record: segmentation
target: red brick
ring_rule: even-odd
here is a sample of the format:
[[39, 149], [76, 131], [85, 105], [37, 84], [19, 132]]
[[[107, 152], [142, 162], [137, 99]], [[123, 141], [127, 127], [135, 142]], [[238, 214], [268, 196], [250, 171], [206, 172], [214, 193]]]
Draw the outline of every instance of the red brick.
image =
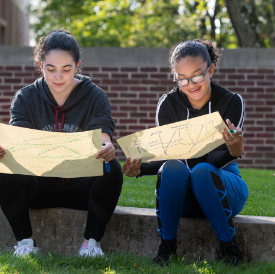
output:
[[255, 134], [250, 132], [247, 132], [246, 130], [245, 137], [248, 138], [254, 138], [255, 136]]
[[246, 140], [246, 144], [252, 144], [250, 145], [255, 144], [264, 144], [264, 141], [262, 140]]
[[251, 120], [245, 119], [245, 126], [248, 125], [254, 125], [254, 120]]
[[157, 68], [153, 67], [144, 67], [139, 69], [141, 70], [139, 71], [144, 72], [157, 72]]
[[262, 86], [273, 86], [273, 82], [268, 81], [270, 82], [266, 81], [257, 81], [257, 85]]
[[254, 106], [259, 105], [264, 105], [265, 101], [255, 100], [251, 101], [249, 100], [245, 102], [247, 103], [245, 104], [250, 105], [254, 105], [252, 106], [256, 105]]
[[165, 81], [161, 81], [160, 84], [163, 85], [169, 85], [169, 87], [172, 83], [173, 85], [173, 81], [169, 80], [163, 80]]
[[137, 125], [139, 126], [129, 126], [130, 131], [131, 129], [134, 130], [142, 130], [146, 129], [146, 127], [142, 125]]
[[143, 104], [147, 104], [147, 101], [145, 100], [130, 100], [130, 104], [139, 104], [139, 105]]
[[140, 119], [140, 123], [143, 123], [148, 124], [146, 123], [151, 124], [149, 123], [154, 124], [155, 124], [155, 119]]
[[271, 101], [267, 100], [266, 103], [266, 105], [271, 105], [275, 106], [275, 101]]
[[114, 117], [127, 117], [127, 113], [121, 112], [113, 112], [112, 115]]
[[268, 80], [275, 80], [275, 75], [270, 75], [272, 76], [267, 75], [266, 78]]
[[269, 146], [258, 146], [257, 148], [256, 146], [256, 151], [273, 151], [273, 147]]
[[156, 112], [155, 111], [149, 114], [151, 115], [148, 115], [152, 118], [154, 118], [156, 116]]
[[99, 71], [99, 68], [97, 67], [83, 67], [83, 71]]
[[156, 98], [156, 94], [154, 93], [141, 93], [139, 94], [140, 98]]
[[4, 92], [4, 96], [9, 96], [13, 97], [15, 94], [15, 92]]
[[13, 89], [15, 90], [19, 90], [23, 88], [24, 87], [26, 86], [24, 85], [14, 85]]
[[254, 94], [244, 94], [246, 93], [242, 94], [242, 97], [245, 99], [251, 99], [255, 98]]
[[114, 104], [126, 104], [127, 102], [127, 100], [121, 100], [115, 99], [111, 99], [111, 103]]
[[5, 83], [21, 83], [21, 79], [17, 79], [13, 78], [14, 79], [5, 79]]
[[267, 134], [269, 133], [257, 133], [256, 137], [257, 136], [259, 138], [272, 138], [273, 137], [273, 133]]
[[227, 69], [219, 68], [218, 72], [219, 71], [221, 73], [235, 73], [236, 71], [236, 70], [232, 68], [233, 69]]
[[260, 75], [254, 74], [256, 75], [247, 75], [247, 79], [250, 80], [263, 80], [264, 79], [264, 75]]
[[2, 105], [2, 109], [9, 109], [10, 107], [10, 105]]
[[141, 82], [139, 80], [135, 80], [131, 79], [130, 80], [122, 79], [120, 80], [122, 84], [126, 84], [129, 85], [134, 84], [138, 84]]
[[11, 90], [11, 86], [7, 85], [0, 85], [0, 90]]
[[256, 71], [253, 69], [238, 69], [238, 73], [253, 73]]
[[253, 114], [248, 113], [246, 116], [248, 117], [246, 118], [263, 118], [263, 114], [257, 114], [253, 113]]
[[28, 79], [29, 78], [25, 79], [24, 80], [23, 82], [27, 84], [31, 84], [35, 82], [36, 80], [36, 78], [30, 78]]
[[117, 98], [118, 97], [118, 93], [116, 93], [106, 92], [108, 99], [109, 97], [112, 98]]
[[211, 80], [220, 79], [225, 79], [226, 77], [226, 75], [222, 74], [214, 74]]
[[111, 91], [127, 91], [128, 89], [128, 87], [126, 86], [112, 86], [110, 87]]
[[12, 73], [10, 72], [0, 72], [0, 76], [7, 77], [12, 76]]
[[273, 94], [257, 94], [257, 98], [262, 99], [273, 99], [274, 98]]
[[266, 88], [266, 91], [269, 92], [273, 92], [274, 93], [275, 92], [275, 88]]
[[154, 105], [157, 106], [158, 100], [150, 100], [149, 103]]
[[250, 146], [244, 146], [244, 151], [253, 151], [254, 147]]
[[273, 140], [266, 140], [266, 144], [275, 144], [275, 139], [271, 139]]
[[243, 159], [238, 159], [238, 164], [243, 164], [252, 165], [253, 164], [253, 160]]
[[119, 70], [117, 67], [102, 67], [102, 71], [104, 72], [107, 71], [111, 71], [111, 72], [115, 71], [115, 72]]
[[22, 67], [20, 66], [8, 66], [7, 65], [6, 70], [13, 70], [22, 71]]
[[137, 106], [120, 106], [120, 110], [121, 110], [124, 111], [122, 110], [129, 111], [137, 111]]
[[132, 118], [133, 117], [147, 117], [147, 113], [133, 112], [134, 113], [130, 113], [130, 117]]
[[[99, 79], [93, 79], [92, 82], [97, 85], [99, 85], [103, 82]], [[104, 84], [106, 84], [105, 81], [104, 79]]]
[[110, 106], [112, 111], [115, 111], [119, 108], [116, 106], [112, 105]]
[[120, 132], [120, 137], [124, 137], [133, 133], [135, 132], [131, 131], [128, 131], [126, 132]]
[[128, 128], [126, 126], [118, 125], [116, 125], [116, 130], [125, 130]]
[[133, 123], [137, 123], [137, 119], [120, 119], [120, 123], [124, 124]]
[[131, 74], [131, 78], [148, 78], [148, 74]]
[[275, 114], [266, 114], [266, 116], [265, 114], [266, 118], [275, 118]]
[[230, 91], [235, 92], [241, 93], [245, 91], [244, 88], [240, 87], [232, 87], [231, 86]]
[[[33, 76], [33, 73], [29, 72], [24, 72], [20, 73], [15, 73], [15, 76], [18, 77], [29, 77]], [[1, 77], [1, 72], [0, 75]]]
[[147, 85], [158, 85], [159, 83], [159, 81], [155, 80], [142, 80], [141, 83]]
[[139, 70], [137, 68], [131, 67], [125, 67], [121, 68], [121, 71], [124, 72], [136, 72]]
[[268, 157], [272, 158], [275, 158], [275, 152], [271, 153], [265, 153], [265, 157], [270, 158]]
[[139, 106], [139, 109], [142, 111], [156, 111], [156, 107], [150, 106]]
[[8, 124], [10, 119], [11, 118], [2, 118], [2, 122]]
[[141, 86], [131, 86], [130, 89], [132, 91], [147, 91], [147, 87]]
[[245, 156], [251, 158], [262, 158], [263, 157], [263, 153], [246, 153]]
[[6, 111], [0, 111], [0, 115], [5, 115], [5, 116], [10, 114], [10, 112], [9, 111], [5, 112]]
[[235, 75], [228, 75], [228, 79], [234, 79], [232, 80], [236, 79], [236, 80], [240, 79], [242, 79], [240, 80], [245, 79], [244, 75], [237, 74]]
[[275, 131], [275, 127], [266, 127], [266, 131], [270, 131], [274, 132]]
[[168, 75], [166, 74], [152, 74], [151, 73], [150, 78], [160, 78], [161, 79], [168, 78]]
[[169, 73], [170, 72], [170, 68], [168, 66], [167, 68], [165, 67], [161, 68], [160, 67], [160, 72], [168, 72]]
[[167, 88], [162, 86], [155, 86], [157, 87], [152, 86], [151, 88], [150, 86], [150, 91], [165, 92], [167, 91]]
[[264, 108], [257, 108], [256, 106], [256, 111], [259, 112], [257, 111], [262, 112], [271, 112], [272, 110], [272, 108], [266, 108], [268, 107]]
[[137, 94], [133, 93], [122, 93], [121, 92], [120, 97], [135, 98], [137, 97]]
[[224, 86], [235, 86], [236, 85], [235, 81], [219, 81], [219, 85]]
[[274, 70], [272, 69], [257, 69], [257, 73], [274, 73]]
[[252, 131], [256, 132], [259, 131], [263, 131], [263, 127], [247, 127], [246, 131]]
[[255, 163], [258, 164], [271, 164], [274, 162], [271, 160], [257, 160], [256, 158]]
[[259, 121], [257, 121], [257, 125], [273, 125], [273, 121], [269, 121], [263, 120], [265, 121], [261, 120]]
[[6, 98], [1, 98], [0, 96], [0, 103], [11, 102], [11, 100]]
[[109, 76], [109, 74], [103, 73], [94, 73], [93, 72], [92, 77], [99, 78], [108, 78]]
[[254, 82], [252, 81], [238, 81], [238, 85], [250, 86], [254, 86]]
[[246, 105], [245, 110], [245, 112], [254, 112], [254, 108], [252, 107], [247, 107]]
[[103, 79], [103, 83], [106, 84], [113, 85], [114, 84], [115, 85], [120, 83], [120, 80], [114, 79]]

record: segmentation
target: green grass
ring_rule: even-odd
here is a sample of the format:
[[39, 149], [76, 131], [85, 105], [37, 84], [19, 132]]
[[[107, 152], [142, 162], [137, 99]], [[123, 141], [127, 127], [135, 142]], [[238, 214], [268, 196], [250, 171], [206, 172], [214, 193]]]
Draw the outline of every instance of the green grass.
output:
[[19, 258], [13, 257], [11, 252], [2, 252], [0, 255], [0, 274], [12, 274], [16, 273], [37, 274], [39, 273], [44, 274], [75, 274], [93, 273], [108, 274], [128, 274], [132, 273], [181, 274], [225, 274], [229, 273], [233, 274], [253, 273], [257, 274], [264, 273], [275, 273], [275, 263], [259, 263], [261, 262], [244, 263], [236, 267], [232, 266], [228, 267], [224, 266], [223, 262], [191, 261], [187, 261], [183, 258], [173, 258], [169, 266], [161, 268], [152, 264], [152, 258], [148, 256], [143, 256], [126, 253], [107, 254], [102, 258], [80, 258], [76, 256], [70, 256], [55, 254], [42, 254], [29, 256], [25, 258]]
[[[247, 183], [249, 191], [249, 198], [241, 214], [243, 215], [266, 216], [275, 217], [275, 174], [275, 170], [244, 169], [240, 169], [241, 176]], [[155, 208], [155, 192], [156, 176], [147, 176], [137, 179], [124, 176], [124, 181], [121, 196], [117, 205], [128, 207], [151, 208]]]

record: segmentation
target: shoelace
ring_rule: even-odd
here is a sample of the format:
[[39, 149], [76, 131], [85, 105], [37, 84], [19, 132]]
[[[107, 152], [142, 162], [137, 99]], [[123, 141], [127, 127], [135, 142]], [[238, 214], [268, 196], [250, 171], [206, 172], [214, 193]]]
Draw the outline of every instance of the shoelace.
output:
[[21, 255], [28, 254], [35, 251], [36, 249], [35, 247], [23, 246], [14, 246], [15, 250], [14, 255]]

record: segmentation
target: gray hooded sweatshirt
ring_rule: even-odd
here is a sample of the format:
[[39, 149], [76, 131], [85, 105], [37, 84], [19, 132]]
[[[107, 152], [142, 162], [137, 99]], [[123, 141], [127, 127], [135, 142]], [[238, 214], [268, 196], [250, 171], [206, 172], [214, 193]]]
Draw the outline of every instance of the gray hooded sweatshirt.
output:
[[10, 110], [11, 112], [11, 118], [9, 124], [22, 127], [39, 130], [63, 132], [76, 132], [92, 130], [101, 128], [103, 133], [107, 133], [112, 138], [112, 134], [115, 129], [115, 124], [111, 116], [110, 105], [107, 96], [104, 91], [95, 85], [90, 78], [82, 75], [76, 75], [75, 77], [81, 81], [77, 85], [72, 91], [63, 106], [58, 106], [48, 87], [44, 77], [37, 79], [34, 83], [19, 90], [15, 95], [12, 102]]

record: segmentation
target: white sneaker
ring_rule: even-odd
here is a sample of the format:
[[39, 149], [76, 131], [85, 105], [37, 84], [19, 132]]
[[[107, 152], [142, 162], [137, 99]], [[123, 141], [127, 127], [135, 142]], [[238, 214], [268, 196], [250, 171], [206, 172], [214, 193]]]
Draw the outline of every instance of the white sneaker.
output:
[[24, 239], [18, 242], [18, 246], [14, 246], [15, 250], [14, 254], [12, 255], [15, 256], [22, 257], [28, 254], [34, 253], [35, 255], [39, 249], [39, 248], [35, 246], [35, 241], [32, 239]]
[[100, 246], [100, 242], [95, 242], [97, 241], [93, 239], [89, 239], [88, 246], [89, 247], [85, 248], [81, 247], [78, 254], [80, 256], [88, 256], [93, 257], [100, 256], [104, 256], [104, 254]]

